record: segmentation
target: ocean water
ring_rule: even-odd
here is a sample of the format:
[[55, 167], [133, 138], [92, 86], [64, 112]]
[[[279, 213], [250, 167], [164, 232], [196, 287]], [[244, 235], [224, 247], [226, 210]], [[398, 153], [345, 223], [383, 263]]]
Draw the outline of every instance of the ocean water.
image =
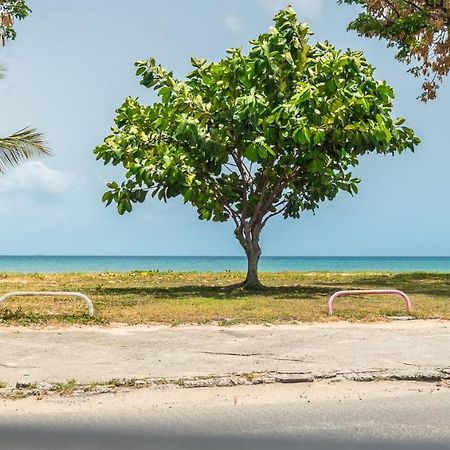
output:
[[[113, 272], [146, 271], [156, 270], [161, 271], [181, 271], [185, 272], [194, 271], [216, 272], [229, 271], [246, 271], [246, 261], [244, 257], [236, 257], [140, 256], [0, 256], [0, 272], [36, 273], [95, 272]], [[260, 262], [260, 270], [269, 272], [298, 271], [306, 272], [315, 271], [329, 271], [344, 272], [367, 271], [394, 272], [450, 272], [450, 257], [263, 257]]]

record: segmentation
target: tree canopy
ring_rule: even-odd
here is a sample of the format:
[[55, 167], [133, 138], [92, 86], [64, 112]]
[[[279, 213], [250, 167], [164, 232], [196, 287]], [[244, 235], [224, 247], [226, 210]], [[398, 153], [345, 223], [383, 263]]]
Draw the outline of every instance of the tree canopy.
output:
[[8, 39], [14, 40], [16, 37], [16, 32], [14, 28], [14, 23], [15, 19], [21, 20], [27, 17], [31, 12], [30, 8], [29, 8], [24, 0], [0, 0], [0, 44], [3, 46]]
[[374, 78], [374, 70], [360, 52], [337, 50], [327, 42], [313, 45], [309, 41], [310, 30], [306, 24], [298, 24], [294, 10], [288, 7], [276, 15], [271, 30], [252, 41], [248, 55], [241, 49], [230, 49], [223, 60], [216, 62], [192, 58], [193, 69], [183, 81], [156, 63], [154, 59], [136, 62], [136, 73], [141, 79], [141, 84], [158, 92], [159, 100], [147, 107], [134, 98], [128, 98], [118, 110], [112, 133], [95, 151], [97, 158], [125, 168], [125, 179], [122, 183], [110, 182], [102, 200], [108, 205], [115, 201], [120, 214], [132, 211], [133, 204], [144, 202], [148, 194], [161, 200], [179, 197], [196, 208], [200, 219], [222, 222], [232, 219], [236, 236], [248, 257], [248, 274], [244, 286], [258, 286], [257, 263], [261, 253], [259, 242], [261, 231], [272, 216], [281, 215], [285, 218], [297, 218], [305, 211], [314, 211], [323, 200], [333, 200], [340, 190], [355, 194], [360, 180], [352, 175], [352, 168], [358, 164], [358, 158], [366, 153], [393, 154], [414, 148], [419, 141], [411, 129], [403, 125], [404, 120], [391, 118], [393, 91], [387, 84]]
[[396, 57], [399, 61], [415, 64], [408, 70], [417, 77], [422, 77], [423, 81], [421, 99], [425, 101], [435, 98], [437, 89], [450, 70], [450, 38], [449, 34], [450, 18], [450, 0], [339, 0], [340, 3], [351, 3], [361, 5], [365, 10], [349, 25], [349, 29], [357, 31], [360, 35], [368, 37], [376, 37], [386, 40], [389, 47], [396, 47], [398, 51]]

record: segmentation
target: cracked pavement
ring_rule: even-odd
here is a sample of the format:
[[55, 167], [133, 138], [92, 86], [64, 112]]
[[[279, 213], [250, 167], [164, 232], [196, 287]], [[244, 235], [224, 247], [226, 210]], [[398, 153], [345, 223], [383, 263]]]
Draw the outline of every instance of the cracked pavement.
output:
[[323, 323], [271, 326], [241, 325], [229, 327], [207, 326], [135, 326], [46, 328], [0, 327], [0, 340], [2, 344], [0, 355], [0, 381], [10, 386], [20, 384], [64, 382], [69, 379], [76, 379], [78, 383], [106, 382], [112, 379], [138, 379], [216, 377], [228, 374], [238, 374], [272, 372], [271, 381], [293, 382], [346, 374], [349, 379], [369, 380], [384, 375], [384, 379], [429, 379], [450, 378], [450, 322], [437, 321], [395, 321], [380, 323]]

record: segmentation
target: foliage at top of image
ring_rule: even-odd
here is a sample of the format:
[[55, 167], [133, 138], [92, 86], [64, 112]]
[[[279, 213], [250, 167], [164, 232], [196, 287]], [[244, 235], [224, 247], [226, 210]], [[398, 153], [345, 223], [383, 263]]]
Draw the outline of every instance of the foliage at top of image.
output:
[[[50, 150], [47, 145], [42, 134], [33, 128], [25, 128], [16, 132], [11, 135], [0, 139], [0, 174], [4, 173], [7, 169], [31, 158], [50, 154]], [[14, 0], [10, 1], [0, 0], [0, 45], [5, 45], [7, 39], [15, 40], [16, 33], [13, 27], [14, 23], [14, 19], [24, 19], [32, 12], [23, 0]], [[0, 79], [3, 78], [4, 70], [0, 65]]]
[[251, 48], [248, 54], [237, 48], [227, 50], [228, 56], [217, 63], [192, 57], [193, 68], [184, 82], [152, 60], [136, 62], [137, 73], [143, 85], [158, 92], [159, 100], [150, 106], [143, 105], [136, 99], [128, 97], [118, 110], [112, 133], [95, 151], [97, 158], [114, 165], [122, 164], [126, 171], [123, 183], [110, 182], [102, 200], [108, 204], [116, 201], [119, 214], [132, 211], [133, 203], [144, 202], [148, 194], [161, 200], [179, 197], [196, 208], [200, 219], [222, 222], [231, 219], [235, 225], [235, 235], [249, 258], [257, 261], [261, 253], [259, 245], [260, 234], [270, 217], [281, 215], [285, 218], [298, 218], [303, 211], [314, 211], [322, 201], [334, 199], [340, 190], [355, 194], [360, 180], [352, 175], [351, 169], [358, 164], [358, 158], [368, 153], [393, 154], [414, 148], [419, 142], [413, 131], [404, 125], [404, 120], [392, 118], [393, 91], [385, 82], [374, 79], [374, 69], [365, 59], [361, 52], [338, 50], [327, 42], [312, 44], [308, 39], [311, 33], [307, 24], [300, 24], [292, 7], [279, 12], [274, 19], [274, 28], [251, 42]]
[[449, 34], [450, 18], [450, 0], [339, 0], [339, 3], [349, 3], [361, 5], [365, 10], [350, 24], [349, 29], [357, 31], [359, 35], [385, 39], [390, 47], [396, 47], [398, 51], [396, 58], [400, 61], [409, 64], [414, 62], [418, 63], [408, 70], [417, 77], [423, 77], [423, 91], [421, 97], [423, 101], [434, 99], [439, 86], [450, 70], [450, 38]]
[[16, 37], [16, 32], [14, 28], [14, 20], [16, 19], [21, 20], [27, 17], [31, 12], [30, 8], [29, 8], [24, 0], [0, 0], [0, 44], [3, 45], [5, 44], [6, 40], [14, 40]]

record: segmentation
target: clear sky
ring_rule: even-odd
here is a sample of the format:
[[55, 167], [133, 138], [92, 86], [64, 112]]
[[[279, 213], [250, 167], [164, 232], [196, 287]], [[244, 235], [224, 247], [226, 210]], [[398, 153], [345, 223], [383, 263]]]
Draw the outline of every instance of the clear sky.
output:
[[[154, 100], [153, 94], [140, 86], [132, 68], [135, 60], [153, 57], [181, 78], [189, 69], [189, 58], [195, 56], [217, 60], [223, 57], [227, 48], [246, 45], [247, 41], [268, 29], [275, 9], [285, 6], [285, 2], [276, 0], [79, 0], [75, 1], [29, 0], [34, 14], [17, 25], [18, 39], [0, 51], [0, 63], [8, 68], [7, 79], [0, 81], [0, 134], [5, 135], [27, 125], [37, 126], [45, 134], [53, 150], [52, 157], [28, 163], [0, 178], [0, 254], [183, 255], [240, 255], [241, 251], [232, 233], [232, 225], [200, 222], [193, 208], [176, 200], [166, 204], [153, 201], [137, 206], [131, 215], [119, 217], [114, 207], [105, 208], [100, 201], [106, 182], [121, 177], [120, 170], [104, 166], [93, 157], [92, 150], [108, 134], [116, 109], [127, 95], [137, 96], [145, 103]], [[449, 124], [450, 79], [440, 91], [438, 100], [425, 105], [418, 101], [419, 83], [408, 75], [405, 67], [393, 60], [393, 52], [381, 42], [365, 40], [346, 30], [346, 25], [357, 11], [354, 7], [336, 5], [334, 0], [292, 0], [301, 21], [309, 22], [317, 40], [329, 40], [338, 47], [363, 50], [368, 60], [377, 67], [376, 76], [389, 82], [396, 91], [395, 114], [404, 116], [423, 141], [415, 153], [392, 157], [374, 156], [364, 158], [354, 173], [363, 180], [356, 198], [342, 192], [334, 202], [322, 204], [316, 215], [306, 214], [299, 220], [272, 220], [263, 233], [263, 253], [267, 255], [450, 255], [450, 176]]]

